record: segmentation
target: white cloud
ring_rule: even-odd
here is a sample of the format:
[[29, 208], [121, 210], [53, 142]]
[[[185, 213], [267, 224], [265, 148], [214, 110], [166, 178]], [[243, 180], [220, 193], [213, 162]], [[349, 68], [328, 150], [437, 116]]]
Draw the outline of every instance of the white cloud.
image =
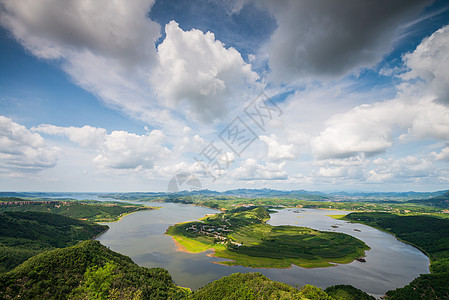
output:
[[181, 135], [173, 142], [174, 146], [174, 152], [180, 154], [188, 152], [193, 152], [197, 153], [201, 151], [206, 145], [206, 143], [202, 137], [198, 134], [194, 134], [192, 129], [188, 126], [184, 126], [182, 131], [182, 135]]
[[322, 161], [318, 161], [316, 164], [320, 166], [317, 175], [322, 177], [329, 178], [351, 179], [355, 179], [362, 180], [364, 176], [364, 169], [366, 164], [366, 160], [362, 157], [358, 156], [344, 159], [330, 159]]
[[422, 178], [433, 178], [438, 177], [439, 170], [435, 167], [429, 159], [425, 157], [411, 156], [407, 156], [399, 159], [385, 158], [378, 158], [373, 161], [373, 168], [368, 173], [370, 174], [366, 177], [367, 182], [371, 182], [378, 183], [388, 181], [398, 180], [402, 182]]
[[271, 38], [269, 49], [269, 65], [274, 79], [289, 83], [296, 79], [303, 79], [332, 78], [344, 76], [361, 68], [370, 67], [381, 60], [383, 56], [391, 51], [394, 39], [399, 35], [398, 28], [418, 15], [422, 8], [430, 2], [422, 0], [376, 1], [365, 1], [362, 6], [358, 0], [344, 1], [327, 0], [309, 1], [299, 1], [295, 0], [283, 1], [268, 0], [263, 2], [276, 19], [278, 26]]
[[420, 78], [426, 81], [428, 90], [430, 94], [436, 96], [438, 101], [449, 105], [449, 25], [438, 30], [429, 37], [424, 39], [416, 49], [412, 52], [407, 54], [403, 57], [405, 64], [410, 70], [400, 76], [406, 80], [417, 78]]
[[184, 172], [185, 173], [190, 173], [195, 174], [202, 173], [204, 170], [200, 163], [198, 162], [191, 164], [185, 162], [181, 162], [171, 165], [162, 167], [160, 166], [155, 166], [154, 169], [154, 173], [159, 177], [172, 177], [176, 175]]
[[[233, 48], [225, 48], [224, 44], [215, 39], [214, 34], [210, 32], [204, 33], [198, 30], [182, 31], [176, 22], [172, 21], [165, 26], [166, 38], [157, 48], [158, 64], [151, 77], [150, 81], [159, 96], [164, 99], [165, 105], [172, 108], [187, 109], [186, 115], [190, 115], [194, 119], [209, 121], [225, 115], [232, 102], [241, 99], [248, 86], [253, 87], [256, 83], [258, 75], [251, 70], [251, 65], [245, 63], [238, 51]], [[184, 107], [187, 102], [187, 108]]]
[[101, 167], [105, 168], [124, 169], [131, 169], [140, 168], [149, 169], [153, 168], [155, 162], [163, 157], [167, 157], [171, 152], [161, 144], [166, 136], [159, 130], [154, 130], [147, 135], [140, 135], [129, 133], [125, 131], [114, 131], [109, 135], [107, 136], [104, 144], [100, 149], [100, 153], [94, 160], [95, 163]]
[[16, 172], [33, 172], [42, 170], [53, 167], [56, 165], [59, 152], [58, 148], [48, 146], [43, 138], [37, 133], [32, 133], [25, 127], [3, 116], [0, 116], [0, 170], [5, 173]]
[[36, 131], [42, 133], [53, 135], [65, 135], [72, 141], [78, 144], [83, 147], [98, 147], [104, 144], [107, 132], [104, 128], [98, 128], [87, 125], [81, 127], [63, 127], [47, 124], [42, 124], [37, 127], [32, 128], [31, 131]]
[[34, 0], [16, 1], [12, 0], [2, 0], [3, 9], [0, 13], [0, 22], [9, 29], [25, 48], [38, 57], [48, 59], [67, 58], [68, 54], [85, 50], [107, 57], [113, 58], [118, 61], [124, 66], [134, 66], [143, 61], [150, 60], [154, 57], [155, 48], [153, 44], [160, 34], [160, 28], [158, 24], [148, 19], [146, 15], [155, 0], [139, 0], [130, 2], [117, 0], [113, 1], [106, 0], [86, 1]]
[[279, 163], [279, 164], [268, 162], [264, 165], [259, 163], [254, 159], [249, 158], [242, 162], [239, 167], [235, 169], [230, 172], [230, 176], [235, 179], [244, 180], [287, 180], [288, 176], [287, 172], [282, 169], [285, 167], [285, 162]]
[[449, 161], [449, 147], [444, 147], [439, 153], [433, 152], [431, 154], [435, 160], [440, 161]]
[[276, 161], [286, 159], [294, 159], [295, 157], [294, 153], [294, 148], [293, 144], [283, 145], [278, 142], [278, 139], [276, 135], [273, 134], [269, 136], [263, 136], [263, 135], [259, 137], [261, 141], [265, 142], [268, 148], [267, 153], [267, 158], [270, 160]]
[[[404, 63], [408, 71], [399, 76], [405, 80], [396, 86], [398, 91], [396, 99], [367, 105], [360, 105], [345, 113], [333, 116], [326, 123], [326, 128], [312, 142], [313, 153], [319, 158], [340, 157], [348, 157], [357, 155], [361, 153], [368, 155], [378, 154], [387, 150], [395, 143], [395, 136], [400, 134], [399, 141], [406, 142], [412, 139], [432, 139], [449, 141], [449, 108], [445, 99], [449, 96], [449, 52], [449, 27], [447, 26], [437, 31], [428, 38], [424, 39], [416, 50], [404, 56]], [[409, 80], [420, 77], [425, 82]]]
[[64, 71], [68, 73], [76, 84], [93, 94], [110, 107], [121, 110], [131, 116], [160, 127], [177, 127], [179, 120], [169, 112], [157, 105], [148, 83], [149, 72], [156, 62], [156, 54], [155, 41], [160, 37], [160, 25], [148, 19], [148, 13], [155, 0], [138, 0], [129, 2], [124, 0], [72, 1], [46, 0], [26, 0], [22, 1], [4, 0], [0, 9], [0, 24], [10, 30], [13, 35], [30, 53], [40, 58], [53, 60], [59, 63]]
[[313, 139], [311, 143], [314, 154], [319, 158], [343, 158], [353, 156], [360, 153], [373, 154], [383, 152], [393, 144], [392, 138], [393, 124], [396, 120], [397, 113], [406, 108], [403, 104], [395, 101], [368, 105], [359, 106], [344, 114], [335, 116], [326, 122], [327, 128], [317, 137]]
[[363, 105], [356, 107], [348, 112], [340, 115], [336, 115], [326, 122], [327, 128], [317, 137], [312, 140], [313, 153], [319, 158], [342, 158], [354, 156], [360, 154], [372, 155], [384, 152], [394, 144], [396, 131], [404, 133], [398, 138], [403, 141], [410, 139], [434, 139], [449, 140], [449, 108], [444, 105], [425, 99], [415, 102], [404, 99], [396, 99], [369, 105]]
[[161, 130], [153, 130], [145, 135], [140, 135], [123, 131], [113, 131], [109, 135], [105, 129], [92, 127], [87, 125], [83, 127], [62, 127], [44, 124], [32, 129], [35, 131], [53, 135], [66, 135], [69, 139], [83, 147], [89, 147], [97, 153], [93, 161], [99, 168], [126, 169], [152, 169], [155, 163], [167, 157], [172, 153], [169, 149], [163, 145], [166, 137]]

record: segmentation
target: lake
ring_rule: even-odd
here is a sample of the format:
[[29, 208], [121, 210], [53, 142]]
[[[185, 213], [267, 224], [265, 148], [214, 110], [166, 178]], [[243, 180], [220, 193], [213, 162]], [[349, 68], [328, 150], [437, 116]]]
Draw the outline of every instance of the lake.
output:
[[177, 284], [195, 290], [214, 280], [236, 272], [259, 272], [274, 280], [284, 282], [293, 286], [297, 285], [311, 284], [323, 288], [337, 284], [350, 284], [367, 292], [377, 297], [383, 296], [386, 291], [404, 286], [422, 273], [429, 273], [429, 259], [417, 249], [409, 245], [399, 241], [391, 235], [365, 225], [349, 223], [345, 221], [337, 220], [326, 215], [335, 214], [340, 215], [348, 212], [313, 209], [284, 209], [272, 214], [268, 223], [275, 226], [282, 225], [305, 226], [320, 230], [342, 232], [353, 236], [365, 242], [372, 249], [366, 252], [366, 263], [355, 261], [349, 264], [343, 264], [333, 267], [309, 269], [293, 266], [288, 269], [262, 269], [237, 266], [227, 266], [214, 263], [223, 259], [208, 256], [211, 252], [192, 254], [177, 251], [175, 244], [171, 237], [164, 235], [168, 226], [182, 222], [197, 220], [207, 214], [219, 212], [208, 208], [170, 203], [150, 203], [146, 205], [162, 207], [158, 210], [142, 211], [131, 214], [114, 223], [105, 223], [111, 228], [97, 239], [104, 245], [115, 251], [131, 257], [139, 266], [152, 267], [162, 267], [168, 270]]

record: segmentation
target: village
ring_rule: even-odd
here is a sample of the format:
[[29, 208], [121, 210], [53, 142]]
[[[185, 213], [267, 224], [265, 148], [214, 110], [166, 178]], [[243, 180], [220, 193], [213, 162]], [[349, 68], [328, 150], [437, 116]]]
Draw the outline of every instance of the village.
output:
[[[228, 227], [230, 226], [223, 224], [218, 225], [210, 224], [192, 224], [190, 227], [186, 227], [185, 230], [188, 231], [193, 232], [200, 235], [205, 236], [211, 237], [215, 239], [215, 243], [220, 244], [228, 244], [238, 248], [243, 245], [234, 241], [227, 237], [228, 232], [229, 233], [234, 231]], [[228, 220], [222, 220], [224, 221], [229, 223]]]

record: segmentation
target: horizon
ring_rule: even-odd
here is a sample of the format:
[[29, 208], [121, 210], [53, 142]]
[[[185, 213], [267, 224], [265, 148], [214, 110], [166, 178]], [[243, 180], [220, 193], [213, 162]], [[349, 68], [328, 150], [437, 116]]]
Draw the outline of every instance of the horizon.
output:
[[27, 193], [31, 194], [36, 193], [36, 194], [40, 193], [45, 194], [45, 193], [52, 194], [122, 194], [140, 193], [145, 194], [145, 193], [152, 194], [150, 193], [159, 194], [166, 194], [192, 192], [211, 192], [224, 193], [239, 190], [250, 190], [259, 191], [266, 190], [282, 192], [291, 192], [302, 191], [312, 193], [335, 194], [341, 193], [354, 194], [358, 193], [362, 194], [366, 193], [367, 194], [382, 194], [395, 193], [399, 194], [406, 193], [440, 193], [448, 192], [449, 188], [440, 190], [420, 191], [415, 190], [393, 191], [384, 191], [362, 190], [310, 190], [302, 189], [284, 190], [265, 188], [254, 189], [242, 188], [235, 188], [237, 189], [221, 190], [200, 189], [198, 190], [188, 190], [184, 189], [177, 192], [161, 191], [80, 191], [76, 192], [70, 191], [49, 191], [27, 190], [20, 191], [4, 190], [0, 191], [0, 194], [5, 193]]
[[0, 1], [0, 191], [123, 193], [139, 191], [170, 191], [170, 182], [180, 176], [194, 176], [204, 189], [223, 191], [243, 188], [254, 189], [372, 192], [376, 193], [417, 191], [428, 192], [446, 190], [449, 185], [449, 25], [449, 2], [442, 0], [385, 0], [355, 5], [353, 1], [322, 0], [316, 3], [290, 0], [284, 2], [243, 0], [218, 1], [200, 0], [176, 3], [158, 0], [144, 0], [137, 3], [99, 1], [65, 4], [52, 0]]

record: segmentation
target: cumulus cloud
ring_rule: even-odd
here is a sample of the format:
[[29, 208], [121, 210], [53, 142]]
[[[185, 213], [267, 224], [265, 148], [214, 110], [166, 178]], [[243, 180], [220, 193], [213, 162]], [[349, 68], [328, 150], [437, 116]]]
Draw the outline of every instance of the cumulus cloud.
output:
[[328, 178], [355, 179], [362, 179], [364, 176], [364, 170], [366, 162], [364, 158], [360, 156], [343, 159], [330, 159], [318, 162], [317, 165], [320, 166], [317, 175], [321, 177]]
[[166, 138], [165, 134], [159, 130], [153, 130], [145, 135], [140, 135], [123, 131], [113, 131], [109, 135], [105, 129], [93, 127], [87, 125], [83, 127], [63, 127], [45, 124], [33, 128], [33, 131], [54, 135], [65, 135], [72, 141], [83, 147], [88, 147], [98, 153], [92, 161], [101, 168], [124, 169], [152, 169], [157, 161], [167, 157], [171, 152], [168, 148], [163, 145]]
[[159, 130], [154, 130], [147, 135], [139, 135], [122, 131], [113, 131], [111, 134], [107, 135], [104, 144], [100, 149], [100, 153], [94, 160], [95, 163], [101, 167], [119, 169], [129, 169], [142, 168], [149, 169], [153, 168], [155, 162], [164, 156], [167, 157], [171, 152], [161, 144], [166, 136]]
[[414, 51], [403, 56], [405, 64], [409, 71], [401, 75], [401, 78], [408, 80], [417, 78], [421, 78], [427, 82], [427, 87], [429, 92], [436, 97], [439, 102], [449, 105], [449, 25], [438, 30], [429, 37], [424, 39]]
[[258, 75], [251, 70], [251, 65], [244, 62], [239, 52], [232, 47], [226, 48], [223, 43], [215, 39], [214, 34], [210, 32], [204, 33], [198, 30], [183, 31], [176, 22], [172, 21], [165, 26], [166, 38], [157, 48], [158, 65], [152, 74], [150, 81], [158, 95], [164, 99], [164, 103], [171, 108], [182, 107], [186, 102], [188, 111], [186, 114], [192, 114], [194, 119], [205, 121], [210, 121], [223, 116], [229, 107], [229, 103], [242, 98], [242, 95], [248, 86], [255, 85]]
[[174, 152], [179, 153], [191, 152], [195, 152], [197, 153], [201, 151], [206, 145], [205, 141], [199, 134], [195, 134], [191, 128], [187, 126], [184, 126], [182, 130], [182, 134], [174, 143]]
[[47, 124], [42, 124], [38, 126], [31, 129], [33, 131], [47, 134], [52, 135], [63, 135], [67, 136], [70, 140], [78, 144], [83, 147], [98, 147], [104, 144], [107, 132], [104, 128], [98, 128], [87, 125], [81, 127], [63, 127]]
[[435, 160], [440, 161], [440, 160], [445, 161], [449, 161], [449, 147], [444, 147], [439, 153], [435, 152], [432, 152], [431, 154]]
[[311, 143], [314, 154], [320, 159], [356, 156], [361, 153], [368, 156], [384, 152], [394, 144], [396, 136], [399, 141], [405, 142], [411, 139], [432, 139], [449, 141], [449, 108], [446, 104], [445, 97], [449, 96], [448, 90], [449, 82], [449, 38], [449, 27], [446, 26], [436, 32], [428, 38], [424, 39], [416, 50], [404, 56], [404, 64], [409, 70], [400, 76], [403, 80], [408, 80], [419, 77], [425, 81], [405, 81], [397, 85], [398, 94], [395, 99], [377, 103], [360, 105], [343, 114], [335, 115], [326, 122], [326, 128]]
[[174, 122], [174, 117], [167, 111], [156, 106], [148, 82], [149, 73], [156, 61], [155, 41], [160, 37], [160, 25], [150, 20], [147, 15], [155, 0], [123, 1], [119, 0], [111, 1], [106, 0], [92, 1], [28, 0], [23, 1], [3, 0], [0, 9], [0, 24], [7, 28], [12, 34], [29, 52], [37, 57], [59, 62], [64, 71], [68, 73], [75, 83], [95, 95], [108, 106], [122, 110], [133, 117], [139, 118], [156, 125], [161, 126]]
[[37, 133], [30, 132], [27, 128], [3, 116], [0, 116], [0, 170], [3, 172], [34, 172], [53, 167], [56, 165], [59, 152], [58, 148], [48, 146], [43, 138]]
[[267, 162], [265, 165], [259, 163], [254, 159], [249, 158], [242, 162], [238, 168], [234, 169], [231, 173], [231, 177], [235, 179], [246, 180], [286, 180], [289, 176], [285, 170], [284, 172], [285, 162], [279, 163], [279, 164]]
[[400, 33], [397, 29], [417, 15], [430, 2], [423, 0], [398, 0], [394, 1], [386, 0], [374, 0], [364, 1], [362, 6], [359, 0], [336, 1], [332, 0], [304, 1], [291, 0], [285, 1], [277, 1], [267, 0], [263, 2], [276, 19], [278, 26], [271, 38], [269, 46], [269, 64], [273, 78], [287, 83], [295, 79], [335, 78], [340, 77], [364, 67], [370, 67], [381, 60], [383, 56], [391, 51], [394, 40]]
[[399, 159], [385, 158], [378, 158], [372, 161], [374, 166], [368, 173], [369, 174], [366, 179], [369, 182], [377, 183], [386, 181], [387, 180], [412, 180], [415, 178], [424, 178], [437, 176], [437, 170], [430, 160], [425, 157], [407, 156]]
[[258, 138], [265, 143], [266, 143], [268, 149], [267, 150], [267, 158], [270, 160], [276, 161], [286, 159], [294, 159], [295, 157], [293, 144], [283, 145], [278, 142], [278, 139], [276, 135], [273, 134], [269, 136], [265, 136], [263, 135]]
[[319, 136], [312, 139], [311, 145], [314, 154], [320, 159], [331, 158], [344, 158], [354, 156], [362, 153], [368, 156], [384, 152], [394, 144], [396, 135], [400, 132], [405, 132], [397, 138], [404, 141], [411, 139], [426, 139], [431, 138], [441, 140], [449, 140], [449, 108], [426, 98], [415, 102], [404, 99], [397, 99], [369, 105], [361, 105], [343, 114], [337, 115], [326, 122], [327, 127], [323, 130]]
[[344, 158], [356, 155], [360, 153], [373, 154], [382, 152], [393, 145], [392, 137], [393, 125], [396, 121], [396, 117], [398, 112], [405, 108], [404, 104], [397, 101], [391, 101], [393, 102], [379, 103], [372, 105], [365, 105], [359, 106], [344, 114], [335, 116], [326, 122], [327, 128], [317, 137], [311, 140], [311, 144], [314, 154], [319, 158]]
[[140, 0], [131, 2], [102, 0], [94, 1], [27, 0], [23, 1], [4, 0], [0, 20], [3, 25], [10, 29], [23, 45], [27, 49], [36, 56], [48, 59], [54, 59], [65, 58], [68, 52], [87, 49], [93, 53], [98, 53], [107, 57], [114, 57], [124, 65], [134, 65], [139, 63], [143, 60], [151, 59], [155, 50], [152, 44], [159, 35], [159, 25], [148, 19], [146, 15], [155, 0]]

